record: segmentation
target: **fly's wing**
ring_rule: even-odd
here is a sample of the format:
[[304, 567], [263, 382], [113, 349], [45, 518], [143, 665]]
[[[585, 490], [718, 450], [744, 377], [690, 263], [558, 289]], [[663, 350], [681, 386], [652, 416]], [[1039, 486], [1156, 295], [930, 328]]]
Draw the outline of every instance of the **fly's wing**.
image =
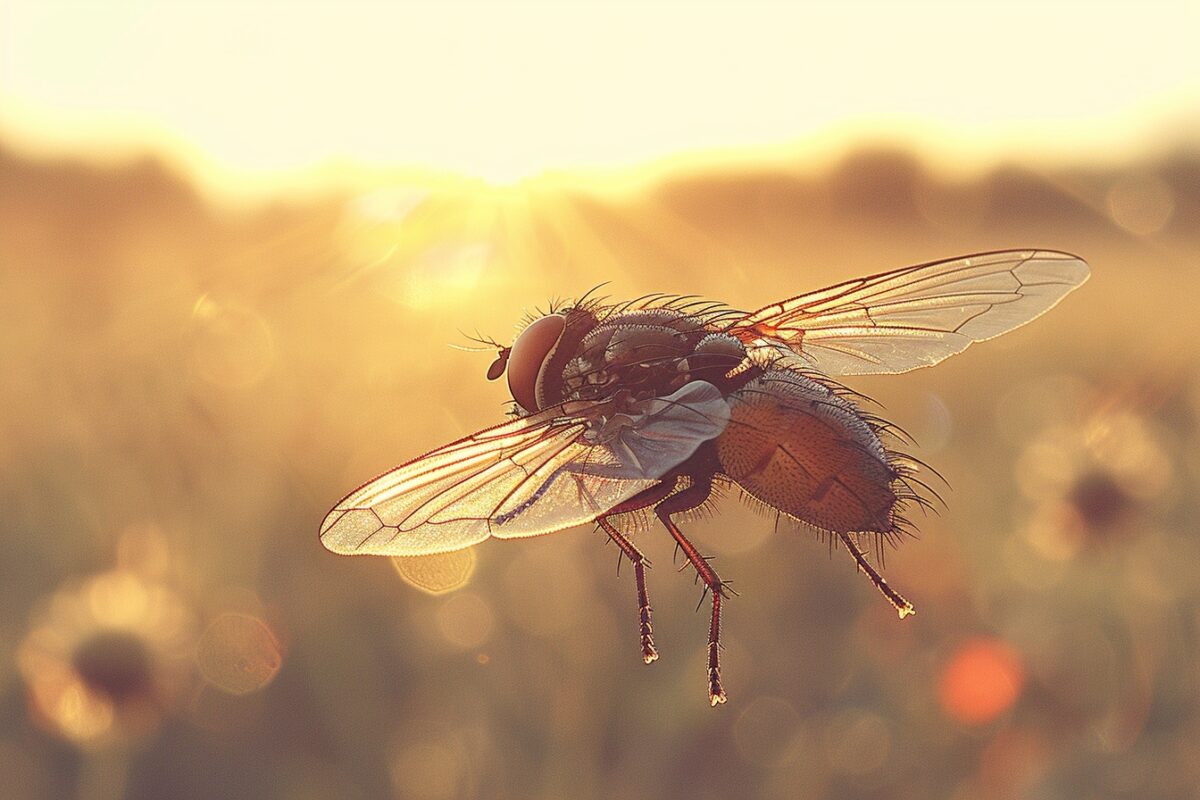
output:
[[[664, 408], [652, 408], [633, 420], [646, 436], [606, 437], [600, 403], [572, 409], [569, 417], [560, 406], [476, 433], [400, 466], [357, 489], [336, 505], [321, 524], [320, 538], [325, 547], [337, 553], [400, 556], [426, 555], [463, 549], [491, 537], [510, 538], [550, 533], [590, 521], [660, 481], [665, 472], [688, 458], [708, 438], [723, 430], [729, 407], [720, 401], [724, 414], [698, 435], [695, 425], [672, 437], [668, 430], [677, 427], [678, 415], [695, 413], [684, 401]], [[700, 397], [699, 413], [712, 414], [712, 398]], [[632, 447], [632, 451], [616, 450], [606, 438]], [[664, 438], [674, 441], [665, 455], [661, 444]], [[655, 449], [647, 450], [642, 443], [654, 440]]]
[[1090, 270], [1081, 258], [1062, 252], [1042, 250], [1016, 250], [980, 254], [910, 267], [852, 281], [767, 306], [734, 323], [729, 331], [749, 344], [785, 346], [811, 361], [817, 369], [831, 375], [846, 375], [902, 372], [935, 364], [967, 348], [973, 342], [987, 340], [1025, 324], [1051, 308], [1068, 293], [1086, 281]]
[[[598, 468], [605, 474], [631, 478], [641, 475], [663, 475], [689, 458], [702, 443], [718, 436], [725, 428], [730, 417], [730, 406], [715, 386], [703, 380], [695, 380], [666, 397], [648, 399], [638, 403], [634, 414], [616, 414], [597, 430], [595, 438], [615, 457], [615, 464]], [[583, 465], [578, 468], [590, 472], [599, 467]]]

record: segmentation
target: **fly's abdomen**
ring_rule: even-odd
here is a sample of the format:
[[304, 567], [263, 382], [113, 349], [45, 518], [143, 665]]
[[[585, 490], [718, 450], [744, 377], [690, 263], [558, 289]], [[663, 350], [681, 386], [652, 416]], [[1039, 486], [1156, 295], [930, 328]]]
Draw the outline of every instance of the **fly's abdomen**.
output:
[[891, 532], [897, 496], [893, 485], [897, 477], [878, 434], [849, 401], [801, 373], [773, 369], [756, 378], [731, 396], [731, 420], [715, 444], [722, 469], [750, 496], [793, 517], [824, 530], [836, 532]]

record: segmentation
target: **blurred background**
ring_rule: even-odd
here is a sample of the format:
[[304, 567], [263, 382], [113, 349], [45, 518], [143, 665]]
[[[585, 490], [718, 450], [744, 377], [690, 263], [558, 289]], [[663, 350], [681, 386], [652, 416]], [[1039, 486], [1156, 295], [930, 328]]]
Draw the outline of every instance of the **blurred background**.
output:
[[[9, 2], [0, 11], [0, 766], [6, 798], [743, 798], [1191, 798], [1200, 791], [1200, 351], [1193, 293], [1200, 290], [1200, 16], [1195, 3], [618, 4]], [[918, 521], [921, 537], [888, 554], [886, 575], [920, 612], [902, 623], [843, 553], [752, 513], [732, 498], [687, 529], [740, 591], [725, 615], [726, 706], [708, 708], [703, 661], [707, 618], [689, 572], [676, 574], [666, 534], [643, 531], [660, 661], [640, 663], [632, 573], [590, 528], [519, 542], [490, 542], [453, 558], [399, 562], [327, 554], [315, 536], [324, 513], [353, 486], [400, 461], [503, 418], [504, 385], [483, 380], [492, 356], [450, 349], [476, 330], [508, 342], [523, 313], [604, 282], [615, 299], [656, 291], [694, 293], [746, 309], [860, 275], [969, 252], [1016, 247], [1068, 249], [1092, 263], [1093, 280], [1036, 323], [926, 371], [849, 381], [919, 442], [911, 451], [947, 477], [946, 510]]]

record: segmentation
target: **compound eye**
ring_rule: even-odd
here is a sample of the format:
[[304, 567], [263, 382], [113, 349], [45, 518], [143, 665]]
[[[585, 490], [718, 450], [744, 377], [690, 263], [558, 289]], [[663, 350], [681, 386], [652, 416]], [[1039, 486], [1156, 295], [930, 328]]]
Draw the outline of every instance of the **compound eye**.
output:
[[536, 398], [537, 381], [541, 367], [564, 331], [566, 323], [564, 316], [553, 314], [541, 318], [532, 323], [518, 336], [509, 353], [507, 373], [509, 388], [514, 400], [526, 411], [532, 413], [538, 410]]

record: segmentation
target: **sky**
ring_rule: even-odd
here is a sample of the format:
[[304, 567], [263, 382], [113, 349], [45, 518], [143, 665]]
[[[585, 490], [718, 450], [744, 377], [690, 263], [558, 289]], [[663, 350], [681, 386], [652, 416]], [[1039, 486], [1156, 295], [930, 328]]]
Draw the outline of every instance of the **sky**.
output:
[[1053, 2], [955, 3], [946, 1], [805, 3], [540, 3], [192, 2], [7, 0], [0, 9], [0, 141], [27, 152], [122, 157], [147, 149], [177, 162], [209, 189], [235, 193], [302, 175], [317, 183], [353, 165], [451, 172], [502, 183], [550, 171], [624, 168], [689, 156], [755, 158], [782, 151], [818, 159], [863, 142], [897, 142], [934, 155], [947, 168], [971, 168], [1000, 158], [1114, 160], [1183, 141], [1200, 141], [1200, 2]]

